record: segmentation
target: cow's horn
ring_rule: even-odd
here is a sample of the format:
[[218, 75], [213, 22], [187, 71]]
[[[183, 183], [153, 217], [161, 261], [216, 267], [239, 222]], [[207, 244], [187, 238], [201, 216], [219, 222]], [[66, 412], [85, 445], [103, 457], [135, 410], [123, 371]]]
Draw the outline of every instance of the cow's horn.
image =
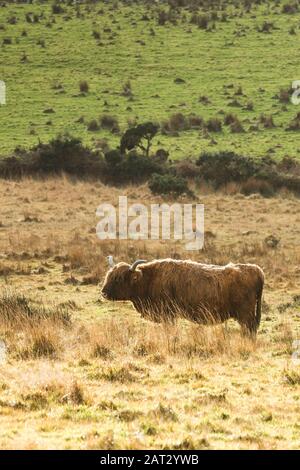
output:
[[135, 271], [136, 267], [140, 264], [142, 264], [148, 262], [145, 260], [137, 260], [130, 266], [129, 270], [131, 271]]

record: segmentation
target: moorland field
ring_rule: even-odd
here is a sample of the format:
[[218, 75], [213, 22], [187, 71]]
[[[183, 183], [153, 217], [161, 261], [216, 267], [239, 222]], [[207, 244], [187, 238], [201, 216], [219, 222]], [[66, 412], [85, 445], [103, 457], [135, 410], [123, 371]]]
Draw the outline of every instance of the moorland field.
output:
[[[95, 235], [97, 206], [105, 201], [117, 206], [119, 195], [127, 195], [130, 203], [191, 202], [189, 194], [153, 194], [146, 181], [116, 186], [104, 184], [102, 180], [54, 174], [0, 179], [0, 449], [295, 449], [300, 446], [300, 373], [296, 340], [300, 340], [300, 203], [296, 193], [282, 188], [273, 194], [241, 194], [239, 182], [233, 181], [216, 190], [210, 184], [187, 177], [194, 199], [205, 204], [205, 245], [201, 252], [187, 252], [180, 240], [100, 241]], [[176, 161], [208, 152], [229, 150], [258, 160], [269, 155], [279, 162], [285, 157], [299, 158], [299, 108], [290, 102], [292, 81], [299, 79], [297, 40], [300, 34], [300, 8], [297, 1], [175, 1], [165, 2], [62, 2], [2, 3], [0, 9], [0, 80], [6, 80], [7, 102], [1, 107], [0, 154], [3, 158], [17, 154], [15, 147], [27, 149], [67, 132], [79, 138], [92, 151], [103, 148], [103, 140], [114, 149], [127, 127], [150, 120], [160, 124], [151, 152], [163, 146]], [[107, 255], [118, 261], [164, 258], [189, 258], [206, 263], [250, 262], [260, 264], [266, 275], [261, 324], [256, 341], [242, 335], [237, 323], [205, 327], [181, 320], [175, 325], [155, 324], [142, 319], [129, 302], [108, 302], [100, 296], [100, 287], [107, 269]], [[104, 125], [103, 115], [112, 117], [113, 126]]]
[[[258, 195], [246, 197], [241, 195], [201, 194], [206, 213], [206, 248], [199, 253], [186, 251], [180, 242], [152, 241], [99, 241], [95, 236], [96, 217], [95, 210], [100, 201], [116, 204], [123, 191], [104, 186], [100, 183], [72, 182], [65, 178], [41, 180], [1, 181], [0, 240], [0, 313], [1, 340], [6, 344], [6, 360], [0, 367], [0, 448], [178, 448], [236, 448], [245, 449], [298, 448], [300, 443], [299, 419], [300, 379], [299, 365], [292, 360], [292, 354], [298, 351], [292, 344], [300, 336], [299, 267], [299, 200], [292, 197], [264, 198]], [[107, 258], [110, 253], [117, 260], [133, 261], [138, 258], [187, 257], [206, 263], [253, 262], [262, 265], [266, 275], [262, 320], [256, 343], [240, 335], [239, 326], [232, 322], [223, 327], [203, 327], [182, 321], [172, 328], [142, 320], [128, 302], [115, 303], [101, 300], [99, 285], [107, 269]], [[146, 186], [126, 188], [130, 202], [154, 200]], [[278, 243], [269, 242], [271, 234]]]

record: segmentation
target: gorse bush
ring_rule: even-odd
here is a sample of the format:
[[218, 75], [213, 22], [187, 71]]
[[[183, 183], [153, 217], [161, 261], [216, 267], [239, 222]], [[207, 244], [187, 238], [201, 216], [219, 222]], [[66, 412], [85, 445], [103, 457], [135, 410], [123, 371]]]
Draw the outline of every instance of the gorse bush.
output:
[[282, 165], [274, 160], [270, 157], [263, 157], [258, 160], [236, 154], [234, 152], [224, 151], [225, 152], [207, 153], [203, 153], [199, 158], [196, 163], [199, 168], [201, 177], [211, 182], [215, 188], [220, 188], [230, 182], [242, 183], [241, 190], [246, 194], [250, 194], [254, 192], [259, 192], [263, 195], [268, 197], [272, 195], [281, 188], [285, 188], [299, 194], [300, 192], [300, 178], [298, 165], [293, 162], [286, 163], [285, 170]]
[[110, 168], [112, 168], [116, 166], [121, 163], [123, 159], [123, 155], [121, 153], [119, 149], [113, 149], [115, 150], [111, 150], [105, 153], [105, 160]]
[[121, 154], [119, 150], [114, 150], [109, 152], [105, 155], [105, 159], [108, 164], [105, 170], [105, 174], [109, 182], [116, 183], [116, 184], [128, 182], [135, 183], [143, 182], [151, 177], [155, 173], [162, 173], [165, 171], [164, 164], [150, 157], [143, 155], [141, 155], [134, 151], [132, 151], [125, 155]]
[[175, 175], [169, 174], [164, 175], [154, 174], [149, 182], [149, 188], [153, 194], [167, 195], [171, 195], [178, 196], [184, 194], [191, 196], [193, 195], [192, 191], [189, 189], [187, 180], [181, 177]]
[[216, 187], [219, 187], [231, 181], [241, 182], [256, 175], [258, 167], [255, 161], [249, 158], [238, 155], [233, 152], [226, 152], [212, 153], [203, 153], [197, 161], [197, 164], [200, 168], [200, 172], [202, 177], [213, 182]]
[[275, 190], [271, 183], [267, 181], [261, 180], [254, 177], [247, 179], [243, 184], [242, 182], [241, 186], [240, 190], [242, 194], [249, 195], [254, 193], [258, 193], [264, 196], [265, 197], [270, 197], [274, 196], [275, 192]]
[[200, 175], [200, 171], [199, 167], [194, 163], [196, 162], [187, 159], [177, 162], [175, 168], [175, 170], [177, 175], [182, 177], [185, 178], [198, 178]]
[[49, 144], [39, 144], [31, 155], [33, 163], [40, 171], [48, 173], [51, 172], [65, 172], [77, 175], [78, 173], [87, 174], [93, 171], [99, 171], [101, 167], [101, 162], [98, 155], [93, 153], [87, 148], [83, 146], [80, 140], [69, 136], [59, 136], [58, 138], [51, 140]]
[[56, 174], [64, 172], [69, 174], [83, 176], [90, 175], [99, 176], [103, 170], [103, 160], [98, 153], [93, 152], [82, 144], [81, 140], [68, 135], [61, 135], [51, 140], [48, 144], [40, 143], [31, 150], [27, 151], [17, 149], [16, 155], [0, 161], [0, 176], [9, 177], [37, 174]]

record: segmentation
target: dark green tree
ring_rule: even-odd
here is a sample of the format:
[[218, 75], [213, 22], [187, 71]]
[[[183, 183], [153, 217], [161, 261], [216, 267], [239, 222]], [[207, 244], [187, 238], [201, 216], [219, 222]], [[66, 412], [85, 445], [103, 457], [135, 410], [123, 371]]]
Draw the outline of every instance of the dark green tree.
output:
[[159, 128], [158, 125], [151, 122], [145, 122], [147, 123], [140, 124], [135, 127], [128, 129], [124, 134], [121, 139], [120, 148], [122, 155], [129, 151], [137, 147], [142, 150], [143, 154], [148, 158], [150, 150], [152, 144], [152, 140], [157, 133]]

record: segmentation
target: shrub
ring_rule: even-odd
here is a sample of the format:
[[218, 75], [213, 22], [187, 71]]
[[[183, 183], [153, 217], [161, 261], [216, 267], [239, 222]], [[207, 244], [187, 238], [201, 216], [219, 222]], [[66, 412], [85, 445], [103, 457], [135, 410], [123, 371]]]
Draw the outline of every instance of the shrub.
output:
[[225, 125], [229, 125], [233, 123], [238, 119], [237, 116], [231, 113], [229, 113], [225, 115], [224, 119], [224, 123]]
[[121, 162], [121, 163], [112, 168], [109, 175], [115, 183], [126, 182], [141, 182], [146, 180], [150, 177], [155, 173], [161, 173], [164, 171], [164, 167], [158, 162], [151, 158], [144, 155], [139, 155], [135, 152], [129, 152], [125, 157]]
[[292, 26], [289, 30], [289, 34], [292, 35], [296, 35], [296, 30], [294, 26]]
[[199, 15], [198, 20], [198, 27], [201, 29], [207, 29], [209, 24], [209, 16], [205, 14], [201, 14], [203, 15]]
[[298, 4], [295, 2], [289, 2], [291, 3], [287, 3], [282, 6], [282, 13], [287, 14], [294, 14], [298, 12]]
[[258, 32], [266, 33], [270, 33], [274, 28], [274, 24], [271, 22], [264, 21], [264, 22], [261, 27], [258, 28]]
[[215, 184], [216, 187], [222, 186], [230, 181], [234, 181], [239, 182], [244, 181], [256, 174], [257, 170], [257, 164], [252, 159], [235, 154], [234, 152], [224, 151], [225, 152], [213, 153], [204, 153], [198, 158], [197, 164], [200, 168], [200, 172], [202, 177], [211, 181]]
[[133, 95], [131, 83], [132, 82], [128, 81], [123, 85], [123, 89], [121, 95], [126, 97], [131, 98]]
[[82, 145], [81, 140], [71, 136], [65, 135], [52, 140], [48, 145], [41, 145], [38, 149], [38, 158], [41, 169], [48, 171], [64, 171], [76, 174], [85, 174], [96, 170], [100, 161], [98, 156]]
[[245, 109], [248, 111], [253, 111], [254, 107], [253, 103], [254, 102], [250, 101], [246, 103]]
[[240, 121], [237, 118], [237, 120], [231, 123], [230, 128], [231, 132], [234, 133], [241, 133], [245, 132], [245, 131]]
[[195, 129], [201, 128], [203, 125], [203, 121], [202, 117], [192, 114], [188, 116], [188, 123], [190, 128]]
[[167, 21], [168, 17], [166, 12], [164, 10], [160, 10], [158, 14], [158, 25], [163, 26], [164, 26]]
[[275, 190], [271, 183], [267, 181], [261, 180], [254, 177], [253, 177], [248, 179], [248, 180], [241, 184], [241, 193], [247, 195], [253, 194], [254, 193], [258, 193], [265, 197], [270, 197], [274, 196], [275, 192]]
[[295, 169], [293, 174], [282, 173], [281, 163], [277, 163], [272, 158], [267, 156], [260, 159], [256, 160], [236, 154], [232, 152], [225, 151], [217, 153], [203, 153], [199, 158], [197, 162], [203, 179], [211, 181], [215, 188], [223, 186], [230, 182], [235, 182], [240, 183], [242, 192], [249, 194], [253, 192], [259, 192], [263, 195], [269, 197], [278, 189], [285, 188], [297, 194], [300, 194], [300, 178]]
[[29, 151], [18, 151], [15, 156], [0, 161], [0, 176], [7, 177], [19, 176], [29, 174], [55, 174], [63, 172], [74, 175], [83, 176], [90, 175], [94, 177], [102, 174], [104, 163], [99, 154], [94, 152], [82, 145], [81, 140], [68, 135], [62, 135], [53, 139], [47, 144], [40, 143]]
[[300, 176], [300, 162], [294, 158], [287, 156], [285, 156], [277, 165], [278, 170], [285, 173], [294, 174]]
[[287, 130], [292, 131], [299, 131], [300, 129], [300, 112], [297, 113], [297, 114], [290, 123], [287, 129]]
[[218, 118], [211, 118], [207, 121], [206, 126], [207, 130], [211, 132], [221, 132], [222, 130], [222, 123], [220, 119]]
[[197, 12], [194, 12], [191, 17], [190, 19], [190, 23], [196, 25], [198, 25], [199, 20], [199, 16]]
[[84, 80], [79, 82], [79, 88], [81, 93], [88, 93], [89, 89], [89, 86], [87, 81]]
[[149, 182], [149, 187], [152, 193], [155, 194], [165, 195], [169, 194], [176, 196], [182, 195], [183, 194], [192, 195], [192, 193], [188, 186], [187, 180], [181, 177], [169, 174], [162, 175], [154, 174]]
[[100, 126], [105, 129], [107, 129], [114, 133], [119, 133], [120, 131], [120, 129], [118, 121], [116, 117], [109, 115], [105, 115], [107, 114], [100, 116]]
[[104, 154], [108, 152], [110, 149], [109, 143], [107, 139], [105, 138], [99, 138], [94, 141], [95, 148], [100, 149]]
[[113, 149], [115, 150], [111, 150], [105, 153], [105, 159], [108, 165], [111, 167], [118, 165], [123, 159], [123, 157], [119, 149]]
[[291, 91], [293, 90], [286, 88], [281, 88], [279, 92], [279, 97], [278, 97], [280, 102], [285, 104], [289, 103], [291, 95]]
[[144, 154], [140, 154], [134, 149], [126, 153], [121, 152], [119, 148], [105, 153], [105, 157], [106, 167], [104, 173], [106, 181], [114, 184], [129, 183], [139, 183], [147, 180], [155, 173], [162, 173], [166, 171], [166, 160], [162, 161], [154, 157], [151, 157]]
[[3, 45], [11, 45], [12, 43], [12, 39], [7, 37], [8, 38], [4, 38], [3, 41]]
[[163, 133], [172, 133], [188, 129], [189, 125], [188, 126], [188, 121], [182, 113], [176, 113], [172, 115], [171, 115], [168, 121], [165, 121], [162, 125], [162, 129]]
[[40, 39], [37, 41], [37, 45], [41, 46], [43, 48], [47, 47], [46, 46], [45, 40], [44, 39]]
[[182, 160], [176, 164], [175, 169], [177, 176], [179, 176], [185, 178], [196, 178], [200, 175], [200, 171], [198, 166], [192, 161], [188, 160]]
[[168, 160], [169, 154], [169, 152], [161, 148], [157, 150], [154, 156], [154, 158], [158, 161], [162, 163], [164, 163]]
[[237, 96], [243, 96], [243, 91], [241, 86], [239, 86], [236, 91], [235, 94]]
[[7, 19], [7, 23], [13, 25], [17, 24], [18, 20], [16, 16], [11, 16], [11, 17]]
[[92, 33], [92, 35], [94, 38], [99, 40], [100, 38], [101, 40], [101, 36], [99, 31], [94, 30]]
[[88, 124], [87, 127], [88, 132], [89, 131], [93, 131], [94, 132], [99, 130], [100, 128], [98, 123], [96, 119], [91, 120]]
[[65, 10], [63, 8], [59, 3], [54, 3], [52, 6], [52, 13], [55, 14], [60, 14], [64, 13]]
[[288, 190], [293, 192], [298, 195], [300, 194], [300, 177], [292, 175], [282, 174], [278, 172], [273, 172], [268, 180], [272, 181], [273, 187], [276, 189], [280, 189], [284, 188]]
[[275, 126], [272, 115], [267, 115], [261, 114], [259, 120], [262, 125], [267, 129], [274, 128]]
[[237, 133], [244, 132], [244, 129], [238, 117], [235, 115], [231, 113], [230, 113], [226, 115], [224, 119], [224, 124], [230, 126], [230, 129], [232, 133]]

